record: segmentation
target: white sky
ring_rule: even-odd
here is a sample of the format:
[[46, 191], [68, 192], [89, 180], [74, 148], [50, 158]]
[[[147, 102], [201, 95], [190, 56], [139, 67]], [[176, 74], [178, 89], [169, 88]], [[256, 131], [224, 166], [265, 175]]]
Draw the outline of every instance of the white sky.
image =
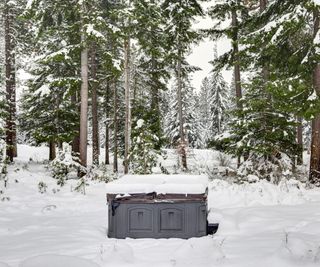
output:
[[[193, 51], [187, 59], [190, 64], [201, 68], [203, 70], [195, 72], [192, 76], [192, 83], [196, 90], [199, 92], [202, 80], [209, 74], [212, 69], [212, 65], [208, 63], [213, 60], [213, 54], [214, 42], [208, 39], [204, 39], [200, 44], [193, 47]], [[202, 29], [211, 28], [214, 24], [213, 20], [208, 17], [200, 18], [198, 22], [194, 26], [195, 29]], [[229, 40], [225, 39], [220, 39], [217, 43], [218, 56], [226, 52], [231, 48], [231, 44]], [[223, 76], [229, 84], [233, 76], [231, 71], [223, 71]], [[213, 4], [214, 0], [209, 3], [202, 3], [205, 11], [209, 6]]]

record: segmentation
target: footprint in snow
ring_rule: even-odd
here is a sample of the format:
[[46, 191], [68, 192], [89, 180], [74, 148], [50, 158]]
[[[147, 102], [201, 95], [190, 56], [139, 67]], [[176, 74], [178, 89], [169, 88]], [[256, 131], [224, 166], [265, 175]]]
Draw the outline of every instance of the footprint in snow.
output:
[[46, 205], [48, 206], [43, 207], [41, 211], [41, 213], [45, 213], [50, 212], [56, 209], [58, 207], [55, 205]]

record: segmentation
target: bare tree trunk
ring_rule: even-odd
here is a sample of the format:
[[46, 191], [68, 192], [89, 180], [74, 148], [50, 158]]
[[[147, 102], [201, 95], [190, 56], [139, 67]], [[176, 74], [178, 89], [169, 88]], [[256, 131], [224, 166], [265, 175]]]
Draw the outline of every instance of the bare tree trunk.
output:
[[109, 108], [108, 103], [109, 105], [109, 94], [110, 86], [108, 81], [107, 88], [105, 99], [105, 110], [106, 114], [105, 131], [105, 164], [109, 165], [110, 164], [109, 147], [109, 114], [110, 116]]
[[[263, 67], [262, 73], [264, 81], [265, 81], [265, 84], [269, 79], [269, 68], [268, 63], [265, 63]], [[260, 0], [260, 12], [263, 13], [267, 7], [268, 1], [269, 0]], [[270, 96], [271, 95], [267, 96], [270, 97]]]
[[300, 117], [298, 117], [298, 121], [297, 134], [297, 143], [300, 151], [299, 152], [297, 160], [297, 165], [302, 165], [303, 163], [303, 131], [302, 118]]
[[178, 105], [179, 125], [179, 133], [180, 137], [179, 152], [181, 154], [181, 158], [182, 164], [183, 169], [187, 170], [187, 162], [186, 149], [186, 145], [184, 127], [183, 107], [182, 106], [182, 72], [181, 59], [181, 55], [180, 55], [177, 63], [177, 78], [178, 90], [177, 95], [178, 101]]
[[113, 79], [112, 86], [113, 86], [114, 96], [114, 136], [113, 159], [113, 170], [114, 172], [118, 172], [118, 118], [117, 114], [118, 110], [118, 103], [117, 88], [116, 79]]
[[266, 8], [268, 3], [268, 0], [260, 0], [260, 10], [261, 14]]
[[[88, 111], [88, 50], [86, 42], [86, 38], [85, 33], [82, 33], [81, 38], [81, 40], [83, 47], [81, 51], [81, 91], [80, 95], [81, 101], [81, 105], [80, 110], [81, 108], [80, 117], [80, 161], [83, 166], [87, 166], [87, 138], [88, 117], [87, 119]], [[85, 7], [85, 3], [83, 3], [83, 12], [85, 13], [86, 9]]]
[[[237, 30], [238, 25], [238, 21], [237, 14], [236, 10], [232, 10], [232, 26], [234, 29], [232, 39], [233, 52], [234, 62], [234, 80], [236, 95], [236, 100], [237, 108], [242, 111], [242, 105], [241, 101], [242, 95], [241, 76], [240, 67], [239, 53], [238, 36], [238, 28]], [[238, 156], [237, 166], [240, 167], [241, 161], [241, 156]], [[248, 155], [244, 155], [245, 159], [248, 158]]]
[[[79, 156], [80, 152], [80, 139], [79, 132], [80, 134], [80, 129], [78, 126], [77, 133], [74, 137], [72, 141], [72, 151], [74, 155]], [[78, 94], [76, 91], [71, 97], [71, 101], [74, 105], [76, 108], [78, 115], [80, 114], [80, 107], [78, 101]]]
[[51, 161], [55, 159], [56, 157], [56, 145], [54, 141], [50, 141], [49, 144], [49, 160]]
[[98, 115], [98, 104], [97, 83], [97, 72], [96, 51], [96, 46], [94, 43], [92, 47], [91, 62], [91, 72], [93, 81], [92, 84], [92, 146], [93, 144], [92, 149], [93, 149], [92, 154], [92, 160], [94, 165], [99, 165], [99, 157], [100, 153], [99, 146], [99, 136]]
[[[158, 84], [157, 86], [157, 81], [158, 79], [156, 71], [157, 71], [157, 67], [156, 62], [154, 58], [152, 58], [152, 64], [151, 77], [152, 81], [151, 94], [151, 109], [153, 113], [153, 116], [149, 119], [151, 119], [153, 134], [154, 134], [160, 137], [161, 133], [161, 126], [160, 105], [160, 92]], [[161, 143], [160, 138], [158, 142], [154, 144], [154, 148], [157, 150], [161, 150]]]
[[124, 45], [125, 55], [125, 67], [124, 71], [125, 81], [125, 109], [126, 107], [125, 114], [125, 143], [124, 162], [124, 172], [126, 175], [129, 171], [129, 156], [130, 150], [131, 128], [131, 115], [130, 94], [130, 38], [129, 38], [125, 41]]
[[235, 83], [236, 95], [237, 107], [242, 110], [242, 105], [240, 100], [242, 97], [241, 79], [240, 68], [239, 54], [238, 37], [238, 28], [237, 30], [238, 24], [238, 20], [236, 10], [232, 11], [232, 26], [234, 29], [232, 40], [233, 49], [234, 65], [234, 75]]
[[6, 82], [5, 80], [6, 88], [7, 114], [6, 119], [6, 135], [7, 155], [8, 159], [13, 163], [13, 158], [17, 156], [16, 139], [16, 125], [15, 121], [16, 117], [16, 83], [15, 79], [16, 75], [15, 70], [15, 41], [13, 25], [14, 21], [14, 16], [11, 4], [6, 1], [5, 4], [4, 14], [5, 22], [5, 72]]
[[[320, 114], [317, 114], [312, 122], [312, 130], [311, 151], [310, 164], [309, 183], [317, 185], [315, 186], [320, 186]], [[320, 63], [318, 63], [315, 68], [313, 74], [313, 87], [316, 92], [318, 97], [320, 97]], [[318, 9], [314, 11], [314, 36], [316, 36], [319, 30], [319, 11]]]

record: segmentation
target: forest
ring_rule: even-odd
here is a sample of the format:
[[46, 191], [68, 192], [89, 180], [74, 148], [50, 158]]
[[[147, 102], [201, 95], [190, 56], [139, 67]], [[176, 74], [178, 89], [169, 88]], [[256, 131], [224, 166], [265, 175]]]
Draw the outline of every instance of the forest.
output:
[[319, 266], [320, 250], [320, 0], [0, 0], [0, 267], [157, 267], [249, 266], [276, 267]]
[[[319, 38], [319, 7], [314, 0], [296, 1], [213, 1], [206, 10], [201, 4], [209, 1], [116, 1], [6, 0], [1, 3], [2, 22], [1, 43], [1, 134], [8, 162], [13, 162], [18, 153], [17, 142], [35, 145], [46, 144], [50, 147], [49, 160], [53, 161], [64, 143], [71, 144], [74, 161], [84, 167], [79, 175], [86, 174], [88, 145], [92, 146], [92, 164], [98, 167], [100, 150], [105, 149], [104, 164], [109, 164], [112, 156], [113, 172], [119, 172], [119, 159], [123, 160], [123, 173], [151, 173], [159, 156], [163, 156], [163, 148], [174, 148], [180, 156], [179, 169], [189, 171], [187, 160], [190, 149], [211, 148], [230, 154], [238, 159], [237, 174], [241, 179], [249, 174], [278, 183], [285, 173], [294, 171], [303, 161], [303, 151], [310, 153], [310, 167], [308, 178], [310, 184], [320, 186], [320, 123], [319, 100], [320, 91]], [[211, 62], [212, 70], [203, 81], [199, 91], [193, 87], [191, 77], [199, 68], [188, 63], [186, 59], [193, 46], [207, 37], [216, 42], [223, 38], [231, 42], [231, 49], [219, 56], [214, 45], [208, 53], [207, 61]], [[205, 16], [211, 18], [211, 24], [205, 29], [194, 30], [193, 23]], [[222, 76], [223, 70], [231, 70], [234, 74], [230, 85]]]

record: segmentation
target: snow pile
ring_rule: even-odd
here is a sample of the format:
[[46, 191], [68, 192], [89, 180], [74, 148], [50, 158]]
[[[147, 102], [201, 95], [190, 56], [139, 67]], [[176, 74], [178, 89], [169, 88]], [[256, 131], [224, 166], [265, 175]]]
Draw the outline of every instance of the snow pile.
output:
[[[221, 248], [213, 238], [209, 237], [205, 237], [201, 239], [197, 238], [188, 239], [188, 242], [183, 243], [181, 247], [172, 252], [172, 255], [170, 255], [170, 261], [173, 266], [204, 266], [213, 265], [220, 262], [224, 260], [225, 256]], [[187, 258], [186, 255], [191, 255]]]
[[20, 264], [20, 267], [72, 267], [99, 267], [99, 265], [90, 261], [76, 257], [69, 256], [55, 255], [40, 255], [42, 256], [38, 256], [30, 258], [24, 261]]
[[121, 194], [132, 193], [148, 193], [155, 192], [159, 194], [166, 193], [194, 194], [201, 194], [206, 192], [208, 182], [208, 178], [203, 175], [127, 175], [106, 185], [106, 189], [107, 193]]
[[[210, 205], [221, 208], [236, 207], [258, 206], [263, 205], [295, 205], [305, 203], [310, 198], [306, 192], [308, 192], [303, 184], [296, 180], [291, 179], [289, 180], [282, 180], [279, 185], [275, 185], [264, 180], [254, 183], [232, 184], [222, 180], [213, 180], [209, 185], [209, 194], [208, 196]], [[310, 193], [313, 190], [309, 190]]]

